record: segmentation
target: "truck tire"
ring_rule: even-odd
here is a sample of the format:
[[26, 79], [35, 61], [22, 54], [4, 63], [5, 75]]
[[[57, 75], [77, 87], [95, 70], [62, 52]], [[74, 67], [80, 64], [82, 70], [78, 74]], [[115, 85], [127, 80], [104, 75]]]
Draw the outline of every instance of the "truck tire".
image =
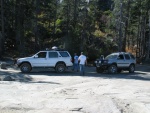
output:
[[115, 65], [110, 65], [108, 69], [108, 71], [110, 74], [114, 74], [117, 73], [117, 66]]
[[21, 72], [26, 73], [30, 72], [32, 69], [30, 64], [28, 63], [24, 63], [22, 64], [21, 64], [20, 68]]
[[63, 64], [57, 64], [55, 70], [56, 68], [56, 72], [61, 73], [65, 72], [66, 68], [67, 67]]
[[132, 63], [129, 67], [129, 73], [134, 73], [135, 69], [135, 67]]

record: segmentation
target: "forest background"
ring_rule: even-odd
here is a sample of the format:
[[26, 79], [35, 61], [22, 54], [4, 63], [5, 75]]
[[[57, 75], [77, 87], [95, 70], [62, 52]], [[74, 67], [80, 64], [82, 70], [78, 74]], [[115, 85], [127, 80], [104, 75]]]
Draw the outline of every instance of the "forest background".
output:
[[73, 53], [78, 53], [78, 54], [82, 51], [84, 51], [90, 60], [94, 60], [102, 54], [106, 56], [107, 55], [112, 52], [121, 51], [127, 51], [133, 53], [137, 58], [141, 58], [145, 60], [149, 60], [150, 58], [150, 0], [0, 0], [0, 58], [6, 57], [19, 57], [28, 56], [37, 52], [41, 50], [55, 46], [66, 49], [73, 55]]

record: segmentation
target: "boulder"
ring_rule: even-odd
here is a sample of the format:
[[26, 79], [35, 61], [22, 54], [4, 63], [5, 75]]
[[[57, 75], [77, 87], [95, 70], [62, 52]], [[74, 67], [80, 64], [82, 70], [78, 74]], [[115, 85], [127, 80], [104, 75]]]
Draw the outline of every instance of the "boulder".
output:
[[5, 63], [1, 63], [0, 65], [1, 69], [7, 69], [7, 64]]

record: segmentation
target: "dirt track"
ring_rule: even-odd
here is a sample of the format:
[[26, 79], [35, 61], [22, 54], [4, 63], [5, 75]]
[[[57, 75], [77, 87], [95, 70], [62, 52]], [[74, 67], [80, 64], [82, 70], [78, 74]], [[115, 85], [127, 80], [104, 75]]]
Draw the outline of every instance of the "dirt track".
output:
[[79, 72], [74, 72], [68, 71], [62, 74], [59, 74], [52, 70], [35, 70], [29, 74], [22, 74], [19, 70], [12, 68], [5, 70], [0, 69], [0, 76], [10, 75], [18, 81], [0, 81], [0, 92], [1, 96], [0, 101], [0, 113], [150, 113], [150, 72], [149, 74], [150, 66], [138, 66], [137, 70], [134, 74], [130, 74], [126, 72], [119, 74], [111, 75], [106, 73], [104, 74], [97, 74], [94, 67], [86, 67], [87, 72], [85, 76], [79, 76]]

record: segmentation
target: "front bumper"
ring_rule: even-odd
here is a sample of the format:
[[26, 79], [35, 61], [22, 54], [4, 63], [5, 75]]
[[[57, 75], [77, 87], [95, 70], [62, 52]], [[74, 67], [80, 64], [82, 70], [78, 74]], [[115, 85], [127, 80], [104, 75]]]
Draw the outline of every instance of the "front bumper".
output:
[[14, 64], [18, 67], [20, 67], [20, 66], [22, 62], [18, 62], [18, 61]]
[[107, 70], [110, 65], [110, 64], [102, 62], [97, 62], [96, 64], [96, 68], [101, 68], [105, 70]]

